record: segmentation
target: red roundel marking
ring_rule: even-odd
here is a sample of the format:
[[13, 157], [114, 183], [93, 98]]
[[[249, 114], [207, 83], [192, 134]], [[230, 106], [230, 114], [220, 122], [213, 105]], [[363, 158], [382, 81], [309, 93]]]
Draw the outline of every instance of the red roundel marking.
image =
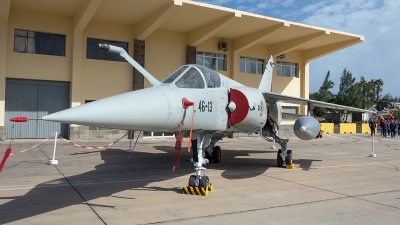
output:
[[241, 122], [245, 119], [248, 114], [249, 110], [249, 103], [247, 97], [240, 91], [235, 89], [231, 89], [230, 94], [230, 101], [233, 101], [236, 105], [236, 109], [235, 111], [230, 113], [229, 116], [229, 125], [237, 124]]

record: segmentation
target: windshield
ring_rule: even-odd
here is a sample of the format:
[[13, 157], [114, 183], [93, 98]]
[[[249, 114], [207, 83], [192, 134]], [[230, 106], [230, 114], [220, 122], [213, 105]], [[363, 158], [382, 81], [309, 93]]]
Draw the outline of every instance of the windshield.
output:
[[195, 66], [199, 69], [200, 69], [203, 74], [205, 80], [208, 88], [215, 88], [220, 87], [221, 83], [220, 77], [218, 73], [206, 67], [198, 65]]
[[188, 66], [183, 66], [181, 67], [167, 78], [167, 79], [162, 82], [164, 83], [172, 83], [182, 72], [188, 68]]
[[220, 76], [217, 72], [210, 69], [206, 67], [199, 65], [192, 64], [190, 65], [186, 65], [181, 67], [172, 74], [166, 79], [162, 83], [173, 83], [175, 80], [175, 86], [183, 88], [217, 88], [221, 86], [221, 80]]
[[196, 68], [192, 67], [174, 84], [178, 87], [185, 88], [204, 88], [205, 86], [204, 81], [200, 73]]

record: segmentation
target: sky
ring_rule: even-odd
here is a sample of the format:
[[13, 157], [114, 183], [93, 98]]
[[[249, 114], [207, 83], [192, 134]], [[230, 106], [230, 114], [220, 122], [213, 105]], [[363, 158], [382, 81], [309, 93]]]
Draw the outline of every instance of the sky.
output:
[[331, 91], [336, 94], [339, 90], [340, 78], [344, 69], [347, 69], [356, 78], [356, 82], [360, 81], [361, 76], [364, 76], [367, 81], [374, 79], [382, 79], [384, 83], [382, 95], [389, 93], [394, 97], [400, 97], [400, 0], [195, 0], [197, 1], [244, 11], [271, 17], [350, 33], [364, 36], [364, 42], [360, 43], [312, 61], [310, 63], [310, 93], [317, 92], [323, 82], [328, 71], [330, 71], [330, 78], [335, 84]]

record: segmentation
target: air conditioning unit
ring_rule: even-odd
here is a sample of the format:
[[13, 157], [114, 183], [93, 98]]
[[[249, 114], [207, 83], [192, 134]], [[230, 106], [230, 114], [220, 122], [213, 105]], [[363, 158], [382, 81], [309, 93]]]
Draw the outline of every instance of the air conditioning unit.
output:
[[281, 59], [285, 58], [285, 54], [282, 54], [276, 57], [277, 58]]
[[219, 50], [227, 51], [228, 49], [228, 43], [226, 42], [219, 42], [218, 47]]

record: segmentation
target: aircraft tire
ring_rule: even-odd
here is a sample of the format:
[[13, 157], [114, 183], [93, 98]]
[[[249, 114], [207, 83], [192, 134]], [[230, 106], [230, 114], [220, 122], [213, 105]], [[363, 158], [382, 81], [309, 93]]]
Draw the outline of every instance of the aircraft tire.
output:
[[209, 156], [211, 155], [207, 152], [209, 151], [205, 151], [205, 158], [209, 160], [211, 163], [212, 161], [212, 156]]
[[212, 161], [215, 163], [219, 163], [221, 160], [221, 148], [219, 146], [215, 146], [213, 150], [212, 157]]
[[292, 152], [293, 151], [289, 150], [287, 152], [286, 158], [285, 156], [286, 165], [291, 165], [292, 163]]
[[282, 152], [282, 150], [278, 150], [277, 157], [277, 166], [279, 167], [283, 167], [283, 160], [281, 156], [280, 155]]
[[195, 187], [196, 180], [196, 176], [195, 175], [191, 175], [189, 179], [188, 186], [191, 187]]
[[205, 189], [208, 189], [209, 185], [209, 177], [207, 176], [202, 176], [200, 179], [200, 184], [199, 186]]

